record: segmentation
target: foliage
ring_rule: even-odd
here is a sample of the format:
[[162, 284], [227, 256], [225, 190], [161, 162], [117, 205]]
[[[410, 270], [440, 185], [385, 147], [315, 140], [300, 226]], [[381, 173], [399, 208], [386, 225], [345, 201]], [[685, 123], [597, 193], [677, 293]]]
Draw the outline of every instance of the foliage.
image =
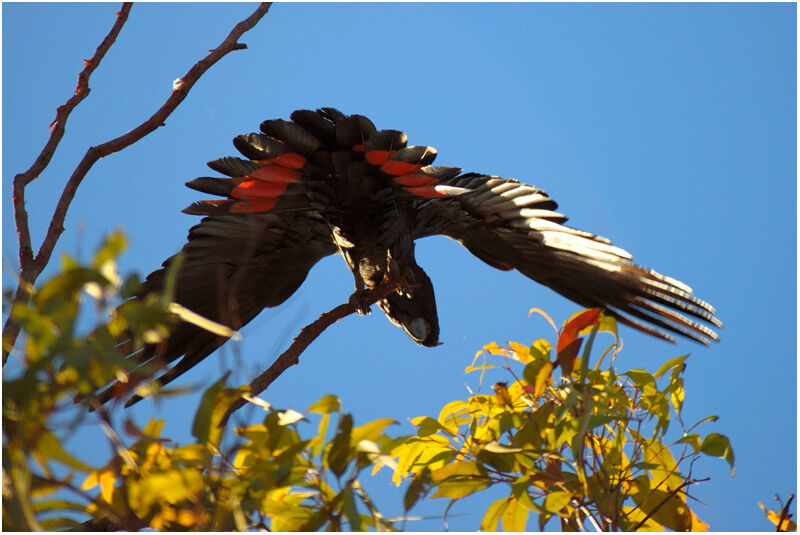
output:
[[[542, 338], [531, 344], [486, 345], [466, 371], [480, 374], [477, 383], [482, 388], [486, 371], [495, 368], [510, 375], [507, 383], [496, 383], [492, 394], [473, 393], [442, 408], [437, 417], [421, 416], [411, 420], [416, 433], [392, 438], [385, 430], [396, 421], [384, 418], [358, 426], [334, 395], [326, 395], [303, 413], [273, 408], [266, 401], [248, 396], [247, 387], [227, 388], [224, 378], [207, 389], [192, 420], [193, 443], [181, 445], [160, 435], [165, 422], [152, 420], [141, 429], [129, 419], [119, 426], [117, 405], [101, 406], [92, 395], [114, 377], [124, 380], [116, 393], [168, 394], [139, 387], [123, 354], [163, 339], [174, 308], [168, 294], [143, 301], [119, 301], [139, 286], [134, 276], [123, 281], [116, 271], [115, 258], [124, 247], [124, 238], [116, 233], [102, 246], [88, 266], [65, 257], [61, 271], [35, 291], [28, 305], [16, 304], [11, 311], [26, 333], [21, 373], [3, 378], [3, 529], [10, 530], [89, 528], [180, 530], [398, 530], [421, 499], [445, 498], [449, 508], [460, 500], [495, 486], [508, 494], [487, 507], [479, 528], [523, 531], [534, 518], [539, 529], [556, 517], [562, 529], [647, 530], [702, 530], [708, 528], [690, 508], [689, 487], [699, 481], [692, 474], [692, 463], [702, 455], [725, 458], [733, 470], [734, 455], [727, 438], [719, 433], [699, 434], [697, 426], [717, 419], [711, 416], [687, 428], [682, 422], [684, 355], [670, 360], [653, 373], [638, 369], [619, 374], [612, 367], [617, 351], [615, 322], [594, 309], [582, 312], [565, 323], [553, 345]], [[397, 485], [405, 485], [402, 518], [384, 518], [360, 482], [386, 465]], [[103, 427], [113, 454], [103, 466], [92, 466], [64, 446], [64, 439], [80, 424]], [[262, 421], [231, 430], [221, 423], [229, 405], [242, 396], [263, 409]], [[613, 334], [615, 342], [590, 366], [595, 336], [604, 330]], [[98, 311], [97, 327], [82, 333], [88, 302]], [[784, 513], [772, 521], [785, 527], [793, 525]], [[668, 438], [678, 422], [678, 440], [669, 444]]]
[[[466, 368], [466, 372], [484, 372], [499, 365], [489, 363], [486, 354], [502, 357], [515, 382], [494, 384], [495, 395], [477, 395], [447, 404], [436, 418], [420, 417], [413, 420], [418, 436], [409, 438], [391, 452], [399, 458], [395, 478], [412, 477], [404, 502], [408, 508], [424, 495], [447, 498], [452, 502], [495, 485], [507, 487], [508, 495], [494, 502], [484, 514], [480, 529], [495, 532], [501, 522], [505, 531], [524, 531], [531, 512], [537, 517], [539, 530], [552, 518], [559, 518], [562, 530], [593, 528], [605, 530], [707, 530], [688, 505], [688, 487], [698, 481], [691, 475], [692, 462], [702, 454], [724, 457], [733, 469], [733, 453], [726, 437], [715, 432], [703, 437], [693, 431], [705, 419], [684, 432], [678, 443], [667, 445], [664, 440], [675, 415], [679, 422], [684, 396], [682, 373], [687, 355], [667, 361], [654, 375], [644, 370], [631, 370], [619, 376], [611, 366], [601, 370], [602, 361], [620, 348], [615, 344], [606, 349], [593, 369], [587, 361], [595, 334], [602, 330], [617, 335], [614, 321], [595, 310], [588, 310], [574, 316], [561, 330], [555, 348], [543, 338], [528, 346], [512, 342], [505, 348], [493, 343], [484, 347], [484, 364]], [[509, 361], [523, 365], [521, 377], [517, 377]], [[557, 367], [562, 371], [560, 379], [553, 376]]]

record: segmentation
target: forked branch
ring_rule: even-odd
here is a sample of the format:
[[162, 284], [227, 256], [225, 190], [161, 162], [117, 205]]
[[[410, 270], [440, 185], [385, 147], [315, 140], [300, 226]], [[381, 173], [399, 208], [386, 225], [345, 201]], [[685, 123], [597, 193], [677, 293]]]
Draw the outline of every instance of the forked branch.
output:
[[[126, 20], [131, 7], [131, 3], [125, 3], [118, 14], [114, 25], [91, 59], [85, 61], [86, 66], [79, 76], [75, 94], [63, 105], [57, 109], [56, 118], [51, 125], [52, 132], [44, 148], [30, 169], [16, 176], [13, 183], [15, 220], [19, 239], [20, 276], [13, 303], [25, 302], [29, 299], [33, 285], [48, 263], [57, 242], [64, 230], [63, 224], [69, 207], [84, 177], [99, 159], [119, 151], [135, 143], [161, 126], [187, 95], [193, 86], [208, 69], [230, 52], [247, 48], [245, 44], [237, 42], [243, 34], [254, 27], [269, 10], [271, 3], [263, 3], [248, 17], [237, 24], [219, 46], [209, 52], [207, 56], [199, 61], [181, 78], [175, 81], [172, 92], [165, 102], [152, 116], [130, 131], [112, 140], [89, 148], [69, 178], [62, 192], [39, 250], [34, 257], [25, 207], [25, 187], [47, 167], [64, 134], [67, 120], [72, 111], [89, 93], [89, 77], [116, 39]], [[19, 333], [19, 326], [10, 315], [3, 328], [3, 365], [13, 348]]]

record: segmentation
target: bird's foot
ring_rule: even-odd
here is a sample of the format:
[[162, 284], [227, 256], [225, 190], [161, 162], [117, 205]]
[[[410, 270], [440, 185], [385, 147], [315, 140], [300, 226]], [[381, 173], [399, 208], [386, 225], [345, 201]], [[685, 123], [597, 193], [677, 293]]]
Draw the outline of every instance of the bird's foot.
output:
[[364, 289], [360, 289], [355, 291], [348, 299], [349, 303], [354, 307], [357, 314], [361, 316], [367, 315], [371, 313], [370, 305], [366, 304], [367, 298], [367, 294], [368, 290]]

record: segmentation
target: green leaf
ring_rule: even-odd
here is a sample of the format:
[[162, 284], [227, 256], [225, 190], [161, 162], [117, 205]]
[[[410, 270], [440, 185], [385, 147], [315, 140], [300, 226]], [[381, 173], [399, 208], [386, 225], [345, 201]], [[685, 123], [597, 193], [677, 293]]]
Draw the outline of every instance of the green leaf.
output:
[[411, 419], [411, 424], [417, 427], [417, 435], [420, 437], [425, 437], [434, 434], [438, 431], [442, 431], [452, 436], [453, 434], [450, 430], [436, 420], [426, 416], [422, 416]]
[[341, 406], [339, 398], [331, 394], [329, 394], [324, 396], [319, 400], [315, 402], [308, 408], [308, 412], [311, 412], [323, 415], [329, 414], [331, 412], [338, 412], [341, 410]]
[[692, 430], [704, 423], [709, 422], [714, 422], [718, 421], [719, 417], [720, 416], [714, 415], [710, 415], [700, 420], [693, 425], [691, 426], [689, 430]]
[[352, 487], [347, 487], [342, 492], [342, 503], [343, 511], [350, 524], [350, 531], [361, 531], [362, 526], [361, 517], [358, 511], [354, 497]]
[[641, 389], [647, 386], [655, 386], [655, 380], [653, 376], [648, 372], [644, 370], [630, 370], [624, 374], [631, 378], [634, 384]]
[[92, 265], [95, 269], [99, 269], [104, 264], [109, 261], [113, 261], [121, 252], [125, 250], [127, 245], [125, 235], [120, 229], [107, 236], [95, 254]]
[[486, 478], [464, 477], [457, 477], [439, 484], [437, 489], [432, 498], [449, 498], [453, 500], [459, 499], [484, 489], [490, 485], [490, 481]]
[[475, 461], [456, 461], [436, 470], [432, 472], [431, 477], [434, 482], [441, 482], [455, 476], [482, 476], [483, 474], [478, 465]]
[[556, 514], [569, 504], [572, 497], [570, 493], [560, 490], [555, 490], [555, 491], [548, 493], [545, 497], [543, 504], [543, 509], [549, 513]]
[[222, 437], [224, 428], [219, 426], [223, 417], [232, 403], [249, 391], [249, 386], [244, 386], [234, 389], [226, 388], [225, 383], [231, 372], [227, 372], [222, 378], [206, 390], [202, 397], [194, 418], [192, 426], [192, 433], [200, 443], [210, 442], [218, 445]]
[[712, 433], [704, 438], [700, 450], [707, 455], [724, 458], [728, 462], [731, 467], [731, 478], [734, 474], [734, 454], [728, 438], [724, 435], [717, 433]]
[[426, 466], [414, 476], [404, 496], [404, 510], [408, 511], [416, 504], [420, 497], [426, 493], [431, 483], [430, 471]]
[[675, 442], [677, 443], [686, 443], [692, 446], [694, 454], [695, 453], [699, 452], [701, 448], [701, 442], [700, 438], [698, 434], [688, 434]]
[[677, 489], [683, 484], [684, 480], [680, 473], [676, 462], [672, 454], [667, 447], [657, 440], [647, 439], [644, 445], [644, 462], [657, 464], [660, 468], [651, 470], [651, 477], [656, 483], [658, 489]]
[[73, 468], [84, 471], [92, 471], [94, 468], [71, 456], [64, 450], [59, 440], [55, 435], [48, 431], [44, 431], [40, 436], [35, 448], [44, 456], [46, 460], [55, 460]]
[[672, 369], [678, 367], [682, 370], [684, 362], [690, 356], [687, 354], [669, 360], [662, 365], [656, 372], [653, 376], [656, 379], [660, 378], [666, 373]]
[[363, 440], [377, 441], [384, 429], [389, 425], [398, 424], [395, 420], [388, 418], [382, 418], [358, 427], [352, 430], [351, 437], [351, 445], [355, 446]]
[[337, 477], [341, 477], [350, 459], [350, 442], [352, 427], [352, 416], [349, 414], [343, 414], [340, 419], [336, 434], [331, 442], [327, 457], [328, 465]]

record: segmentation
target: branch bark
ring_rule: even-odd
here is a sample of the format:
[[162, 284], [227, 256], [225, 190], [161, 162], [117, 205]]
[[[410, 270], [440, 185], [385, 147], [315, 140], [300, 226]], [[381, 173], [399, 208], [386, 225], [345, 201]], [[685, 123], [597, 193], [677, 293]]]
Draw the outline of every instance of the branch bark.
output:
[[[15, 176], [13, 184], [15, 220], [20, 244], [20, 278], [13, 303], [26, 302], [30, 297], [35, 281], [47, 265], [57, 242], [64, 230], [63, 224], [69, 207], [84, 177], [99, 159], [119, 151], [135, 143], [158, 128], [186, 97], [193, 86], [205, 72], [224, 56], [233, 51], [247, 48], [247, 44], [239, 43], [238, 39], [246, 32], [254, 27], [269, 10], [271, 3], [261, 3], [250, 16], [236, 24], [227, 37], [204, 58], [197, 62], [184, 76], [173, 83], [173, 91], [162, 106], [149, 118], [130, 131], [112, 140], [89, 148], [69, 178], [58, 201], [45, 236], [37, 254], [33, 256], [27, 213], [25, 209], [25, 187], [47, 167], [64, 134], [66, 122], [72, 111], [89, 93], [89, 77], [115, 40], [126, 20], [131, 7], [131, 3], [125, 3], [117, 16], [116, 22], [91, 59], [85, 61], [86, 66], [79, 76], [75, 94], [63, 105], [57, 109], [56, 118], [51, 125], [52, 133], [41, 153], [29, 170]], [[10, 313], [3, 330], [3, 364], [5, 364], [19, 334], [20, 328]]]

